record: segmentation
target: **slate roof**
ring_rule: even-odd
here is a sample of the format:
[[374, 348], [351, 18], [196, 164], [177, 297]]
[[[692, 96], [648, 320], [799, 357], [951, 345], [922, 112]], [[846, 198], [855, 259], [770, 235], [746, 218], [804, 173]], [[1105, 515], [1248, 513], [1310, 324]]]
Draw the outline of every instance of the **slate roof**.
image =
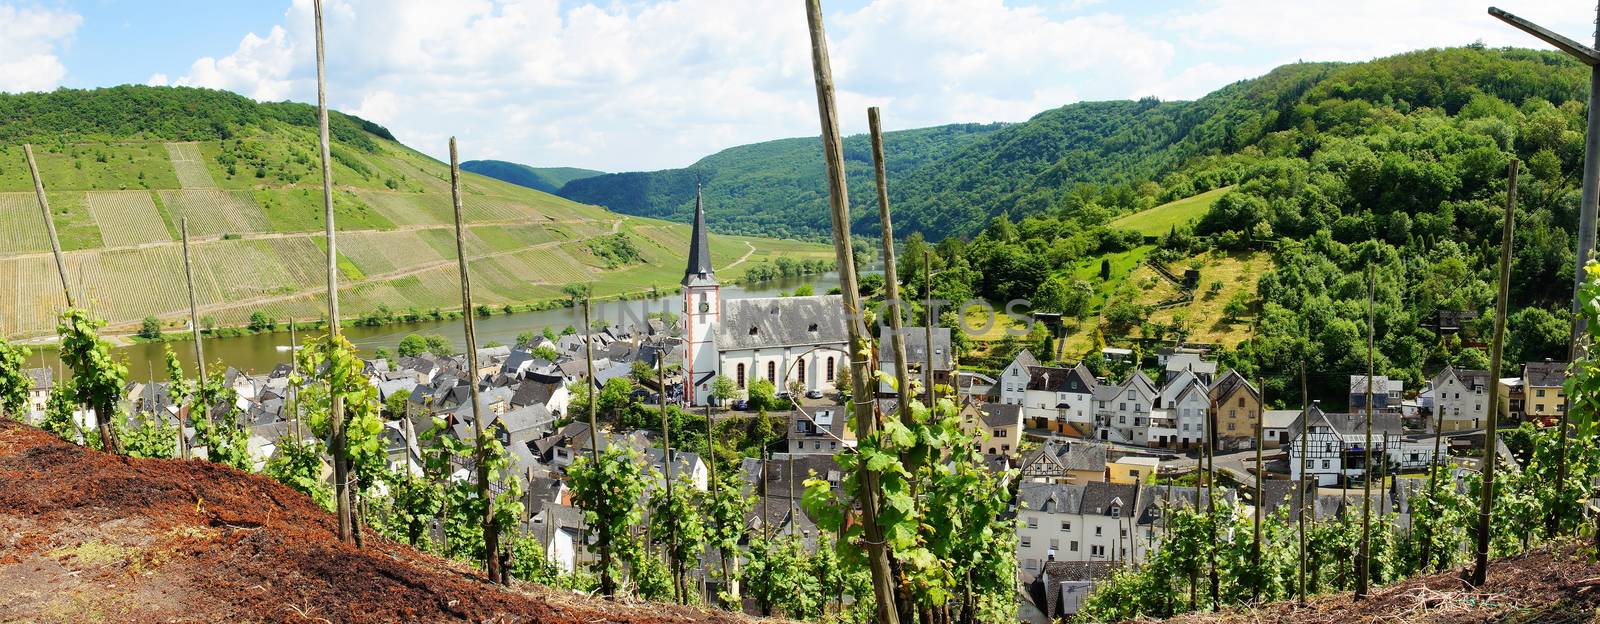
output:
[[722, 321], [717, 326], [717, 348], [723, 351], [846, 343], [848, 339], [842, 299], [838, 294], [804, 297], [756, 298], [724, 300]]
[[1434, 376], [1434, 380], [1442, 384], [1446, 374], [1453, 374], [1468, 390], [1487, 390], [1491, 377], [1488, 371], [1479, 369], [1470, 369], [1447, 367]]
[[685, 274], [681, 284], [685, 286], [708, 285], [717, 284], [714, 274], [710, 253], [702, 194], [697, 183], [695, 206], [695, 213]]
[[1207, 361], [1198, 353], [1173, 353], [1169, 357], [1165, 366], [1165, 371], [1170, 374], [1185, 371], [1192, 371], [1199, 374], [1208, 376], [1216, 374], [1219, 365], [1214, 361]]
[[1024, 406], [1016, 404], [990, 404], [982, 407], [984, 425], [990, 428], [1016, 426], [1021, 422]]
[[1024, 482], [1019, 485], [1017, 497], [1019, 507], [1046, 513], [1076, 514], [1080, 512], [1086, 486], [1062, 484], [1029, 482]]
[[30, 368], [25, 371], [31, 382], [31, 388], [43, 391], [49, 391], [53, 386], [54, 372], [48, 368]]
[[1231, 395], [1241, 388], [1247, 390], [1249, 395], [1259, 400], [1260, 395], [1258, 389], [1235, 370], [1231, 370], [1210, 388], [1210, 395], [1213, 399], [1220, 400]]
[[1081, 362], [1072, 368], [1058, 367], [1028, 366], [1029, 377], [1028, 390], [1035, 390], [1089, 394], [1099, 385], [1092, 373]]
[[1027, 349], [1025, 348], [1016, 353], [1013, 359], [1013, 363], [1021, 365], [1025, 368], [1037, 366], [1041, 366], [1041, 362]]
[[1045, 441], [1040, 447], [1023, 458], [1022, 464], [1024, 476], [1046, 476], [1057, 474], [1061, 471], [1103, 471], [1106, 465], [1107, 455], [1107, 446], [1086, 441], [1060, 441], [1051, 439]]
[[511, 406], [522, 407], [534, 405], [546, 406], [556, 391], [562, 388], [559, 383], [551, 383], [532, 380], [527, 380], [518, 385], [510, 400]]
[[[1131, 511], [1137, 503], [1138, 484], [1116, 484], [1100, 482], [1088, 482], [1084, 486], [1080, 510], [1083, 515], [1111, 515], [1111, 509], [1120, 503], [1121, 509]], [[1126, 516], [1125, 512], [1120, 514]]]
[[[1403, 391], [1403, 380], [1391, 379], [1386, 376], [1380, 375], [1373, 377], [1373, 394], [1388, 394], [1399, 393]], [[1351, 394], [1360, 394], [1364, 395], [1367, 390], [1367, 375], [1350, 375], [1350, 383], [1349, 390]]]
[[[951, 344], [951, 329], [946, 327], [935, 327], [933, 331], [934, 353], [934, 371], [947, 371], [955, 368], [954, 353]], [[925, 328], [919, 327], [903, 327], [908, 364], [920, 366], [928, 361], [926, 345], [927, 340]], [[886, 362], [893, 362], [893, 355], [884, 356], [892, 347], [892, 327], [880, 326], [880, 360]]]
[[1558, 387], [1563, 385], [1566, 375], [1568, 364], [1564, 362], [1538, 362], [1536, 363], [1526, 363], [1524, 367], [1524, 376], [1529, 387]]

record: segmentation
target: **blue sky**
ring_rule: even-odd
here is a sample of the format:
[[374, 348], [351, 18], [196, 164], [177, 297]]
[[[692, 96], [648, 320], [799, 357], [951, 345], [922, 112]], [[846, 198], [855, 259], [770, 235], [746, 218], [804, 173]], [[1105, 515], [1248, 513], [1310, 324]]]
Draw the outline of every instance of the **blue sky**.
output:
[[[405, 143], [439, 157], [450, 134], [460, 136], [464, 158], [498, 158], [538, 165], [568, 165], [619, 171], [683, 166], [718, 150], [748, 142], [817, 134], [802, 2], [788, 0], [327, 0], [331, 104], [389, 126]], [[888, 129], [961, 122], [1021, 121], [1043, 110], [1083, 100], [1137, 98], [1189, 99], [1295, 60], [1359, 61], [1417, 48], [1469, 44], [1539, 46], [1538, 42], [1485, 15], [1486, 4], [1457, 0], [1300, 2], [1291, 0], [1108, 1], [1104, 0], [823, 0], [846, 132], [864, 131], [866, 106], [881, 105]], [[195, 85], [231, 90], [256, 99], [315, 101], [309, 0], [255, 1], [0, 0], [0, 91], [21, 91], [134, 83]], [[1581, 1], [1502, 0], [1499, 6], [1585, 41], [1592, 40], [1593, 16]]]

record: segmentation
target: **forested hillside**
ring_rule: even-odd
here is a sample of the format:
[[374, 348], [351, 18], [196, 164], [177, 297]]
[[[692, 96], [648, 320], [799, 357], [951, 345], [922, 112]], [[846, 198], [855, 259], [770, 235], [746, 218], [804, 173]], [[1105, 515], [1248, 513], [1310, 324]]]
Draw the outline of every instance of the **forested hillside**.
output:
[[471, 160], [460, 163], [461, 169], [514, 184], [553, 194], [557, 193], [562, 186], [573, 180], [603, 175], [605, 172], [571, 167], [536, 167], [498, 160]]
[[[618, 212], [687, 222], [692, 215], [696, 183], [703, 184], [708, 223], [717, 232], [818, 238], [827, 236], [831, 228], [826, 208], [827, 196], [824, 181], [824, 163], [819, 141], [815, 137], [779, 140], [731, 148], [705, 158], [684, 169], [611, 174], [575, 180], [563, 186], [558, 194], [573, 200], [607, 207]], [[960, 124], [886, 133], [886, 166], [893, 186], [920, 167], [979, 142], [1001, 129], [1001, 125]], [[852, 201], [856, 206], [868, 206], [875, 194], [870, 146], [865, 134], [845, 139], [845, 156]], [[875, 211], [868, 232], [877, 232]]]
[[[935, 280], [949, 299], [971, 292], [1001, 301], [1022, 297], [1082, 319], [1068, 328], [1084, 338], [1063, 356], [1074, 358], [1101, 342], [1153, 347], [1146, 339], [1207, 338], [1223, 343], [1225, 363], [1266, 381], [1268, 397], [1299, 397], [1298, 365], [1306, 362], [1314, 397], [1344, 397], [1348, 375], [1366, 372], [1366, 273], [1369, 263], [1377, 268], [1377, 370], [1416, 387], [1446, 363], [1487, 369], [1483, 350], [1463, 347], [1489, 338], [1507, 163], [1522, 160], [1505, 375], [1529, 360], [1564, 359], [1586, 96], [1584, 70], [1556, 53], [1472, 48], [1416, 51], [1357, 65], [1283, 67], [1263, 81], [1240, 83], [1195, 105], [1232, 93], [1238, 104], [1216, 110], [1170, 146], [1135, 161], [1153, 173], [1121, 182], [1020, 188], [1007, 197], [1041, 197], [1037, 202], [1004, 203], [1014, 211], [993, 218], [970, 240], [952, 237], [939, 246], [942, 263], [955, 269]], [[1163, 201], [1228, 186], [1192, 226], [1174, 223], [1153, 245], [1133, 231], [1106, 227], [1111, 219]], [[1139, 278], [1140, 262], [1201, 271], [1194, 305], [1210, 300], [1226, 312], [1203, 318], [1158, 309], [1147, 293], [1166, 288], [1153, 272]], [[1442, 310], [1479, 314], [1460, 335], [1440, 336], [1428, 328]], [[1236, 266], [1263, 251], [1271, 255], [1267, 266], [1241, 272]], [[1035, 126], [1008, 127], [988, 142]], [[1019, 175], [987, 182], [1002, 189]], [[937, 205], [956, 207], [962, 202], [947, 198]], [[1169, 106], [1147, 102], [1147, 113]]]
[[[203, 324], [269, 327], [288, 318], [319, 319], [324, 311], [326, 249], [315, 107], [289, 103], [259, 103], [223, 90], [127, 86], [0, 96], [0, 285], [0, 334], [31, 337], [51, 333], [65, 301], [21, 143], [32, 142], [74, 294], [117, 330], [179, 325], [188, 314], [180, 230], [187, 218], [195, 267], [195, 286]], [[467, 250], [480, 314], [561, 305], [590, 283], [599, 297], [676, 288], [687, 252], [688, 226], [616, 213], [467, 172], [462, 183]], [[440, 316], [460, 306], [449, 166], [395, 141], [383, 127], [332, 111], [331, 129], [342, 309], [357, 321], [375, 323]], [[748, 268], [772, 271], [778, 256], [794, 261], [831, 259], [828, 248], [805, 242], [717, 236], [711, 240], [713, 260], [726, 280], [738, 280]]]

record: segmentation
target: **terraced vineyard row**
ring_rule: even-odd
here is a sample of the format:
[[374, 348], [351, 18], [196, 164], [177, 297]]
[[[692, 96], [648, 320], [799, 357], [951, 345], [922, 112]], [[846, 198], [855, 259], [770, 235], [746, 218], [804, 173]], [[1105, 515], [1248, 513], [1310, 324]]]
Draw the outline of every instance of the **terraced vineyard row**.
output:
[[91, 192], [87, 194], [87, 205], [100, 231], [104, 244], [109, 247], [131, 246], [155, 242], [172, 241], [167, 224], [161, 215], [148, 191], [117, 191], [113, 192]]
[[4, 255], [48, 251], [49, 243], [47, 232], [34, 193], [0, 193], [0, 254]]
[[182, 189], [212, 189], [217, 188], [217, 184], [208, 171], [199, 147], [193, 143], [167, 143], [165, 146]]
[[181, 190], [177, 191], [160, 191], [160, 197], [175, 219], [188, 218], [191, 236], [207, 237], [254, 232], [272, 232], [272, 225], [247, 192], [211, 190]]

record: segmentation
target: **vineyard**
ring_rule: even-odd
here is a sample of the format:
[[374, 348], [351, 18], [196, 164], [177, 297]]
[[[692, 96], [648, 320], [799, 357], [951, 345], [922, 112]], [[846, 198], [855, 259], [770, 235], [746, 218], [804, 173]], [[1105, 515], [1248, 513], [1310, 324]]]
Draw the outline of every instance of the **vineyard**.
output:
[[[226, 141], [38, 144], [35, 148], [74, 294], [118, 331], [130, 330], [148, 315], [175, 326], [188, 314], [179, 228], [187, 218], [200, 313], [226, 325], [242, 325], [258, 310], [276, 318], [319, 318], [325, 308], [326, 256], [320, 176], [314, 168], [315, 135], [300, 128], [265, 127]], [[676, 288], [687, 247], [687, 226], [648, 219], [619, 217], [607, 211], [469, 173], [462, 180], [467, 253], [480, 302], [496, 307], [561, 299], [568, 284], [593, 282], [604, 296]], [[377, 309], [452, 309], [460, 305], [455, 263], [456, 245], [447, 167], [405, 146], [379, 138], [371, 151], [335, 145], [335, 215], [340, 231], [339, 266], [345, 313], [355, 318]], [[0, 149], [0, 331], [10, 338], [50, 335], [64, 301], [45, 229], [20, 149]], [[715, 235], [711, 249], [718, 268], [730, 266], [746, 256], [828, 258], [832, 252], [818, 244]], [[589, 252], [587, 240], [624, 231], [638, 250], [643, 261], [616, 267]]]

